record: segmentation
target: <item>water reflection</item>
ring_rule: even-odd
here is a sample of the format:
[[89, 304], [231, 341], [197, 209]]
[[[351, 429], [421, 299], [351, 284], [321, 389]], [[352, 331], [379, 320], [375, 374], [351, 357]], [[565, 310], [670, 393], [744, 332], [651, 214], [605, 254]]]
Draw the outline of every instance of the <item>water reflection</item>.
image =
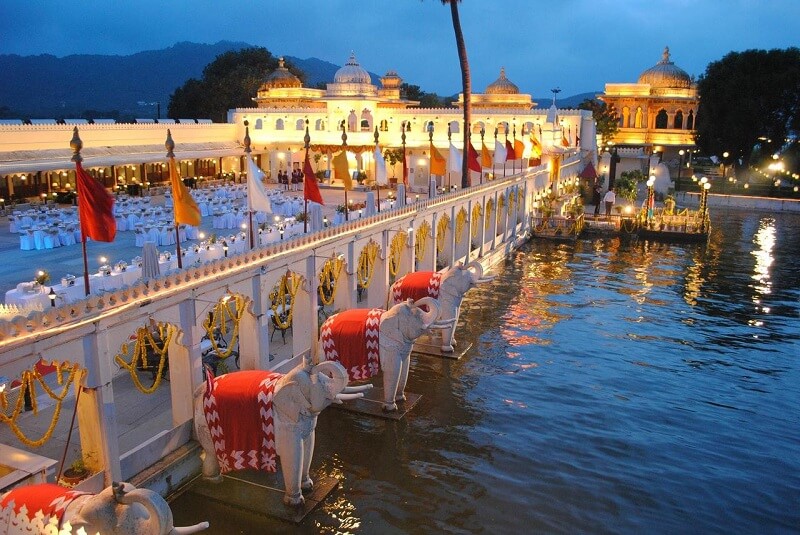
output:
[[753, 241], [759, 248], [750, 253], [757, 259], [754, 268], [754, 273], [752, 277], [757, 283], [753, 289], [760, 294], [769, 294], [771, 290], [770, 277], [770, 268], [774, 260], [772, 253], [776, 240], [775, 221], [771, 218], [765, 218], [760, 221], [758, 230]]

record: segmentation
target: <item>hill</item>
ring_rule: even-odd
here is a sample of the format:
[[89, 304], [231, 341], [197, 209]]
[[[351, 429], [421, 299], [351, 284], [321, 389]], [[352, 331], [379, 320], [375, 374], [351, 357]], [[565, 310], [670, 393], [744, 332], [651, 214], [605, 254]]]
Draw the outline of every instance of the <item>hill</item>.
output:
[[[221, 41], [215, 44], [202, 44], [182, 42], [166, 49], [147, 51], [126, 56], [108, 55], [72, 55], [59, 58], [52, 55], [25, 56], [13, 55], [0, 55], [0, 72], [15, 73], [0, 84], [0, 108], [0, 118], [65, 118], [80, 117], [87, 111], [92, 111], [94, 117], [156, 117], [159, 103], [163, 118], [171, 94], [189, 78], [199, 78], [204, 68], [220, 54], [253, 46], [242, 42]], [[309, 87], [313, 87], [322, 82], [330, 82], [340, 66], [315, 58], [305, 59], [286, 57], [306, 73]]]

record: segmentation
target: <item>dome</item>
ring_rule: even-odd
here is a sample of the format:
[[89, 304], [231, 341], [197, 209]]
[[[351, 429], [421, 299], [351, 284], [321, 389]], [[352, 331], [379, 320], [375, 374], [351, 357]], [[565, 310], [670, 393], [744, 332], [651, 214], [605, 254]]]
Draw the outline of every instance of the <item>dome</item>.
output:
[[366, 84], [371, 84], [371, 78], [368, 72], [360, 66], [352, 51], [350, 57], [345, 65], [336, 72], [334, 78], [334, 83], [339, 84], [347, 84], [351, 83]]
[[297, 88], [302, 87], [302, 83], [299, 78], [290, 72], [285, 66], [284, 58], [280, 56], [278, 68], [269, 75], [264, 83], [262, 84], [261, 89], [280, 88]]
[[519, 89], [515, 84], [506, 78], [504, 67], [501, 67], [499, 79], [488, 85], [485, 92], [487, 94], [519, 94]]
[[676, 66], [670, 59], [669, 47], [665, 47], [662, 58], [656, 65], [643, 72], [638, 79], [638, 83], [643, 84], [649, 84], [654, 88], [691, 88], [691, 77], [682, 69]]

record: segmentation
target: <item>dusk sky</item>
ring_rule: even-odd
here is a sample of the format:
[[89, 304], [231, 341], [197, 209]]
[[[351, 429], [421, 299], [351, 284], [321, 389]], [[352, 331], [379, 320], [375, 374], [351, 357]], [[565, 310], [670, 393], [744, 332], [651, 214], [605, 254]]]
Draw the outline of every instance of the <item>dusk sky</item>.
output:
[[[382, 74], [393, 68], [405, 81], [444, 95], [460, 91], [460, 72], [449, 8], [437, 0], [307, 0], [303, 1], [145, 0], [128, 1], [88, 0], [67, 3], [50, 0], [1, 0], [0, 5], [0, 53], [27, 55], [113, 54], [124, 55], [171, 46], [180, 41], [212, 43], [222, 40], [241, 41], [265, 47], [276, 56], [316, 57], [342, 66], [352, 49], [365, 69]], [[674, 63], [696, 77], [703, 73], [707, 64], [732, 51], [799, 46], [800, 0], [501, 0], [464, 0], [459, 6], [473, 78], [473, 91], [480, 92], [498, 76], [501, 65], [523, 92], [539, 97], [549, 94], [550, 88], [561, 87], [561, 97], [603, 89], [606, 82], [635, 82], [641, 72], [658, 62], [665, 45], [669, 45]]]

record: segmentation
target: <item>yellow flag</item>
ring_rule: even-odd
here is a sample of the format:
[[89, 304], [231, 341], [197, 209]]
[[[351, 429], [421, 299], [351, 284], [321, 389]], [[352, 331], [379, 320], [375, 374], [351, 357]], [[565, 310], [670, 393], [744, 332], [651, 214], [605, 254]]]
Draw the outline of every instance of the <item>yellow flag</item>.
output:
[[493, 160], [491, 154], [484, 142], [482, 144], [481, 159], [481, 166], [484, 168], [489, 168], [493, 167]]
[[178, 169], [174, 158], [169, 158], [169, 170], [172, 192], [174, 208], [174, 217], [176, 224], [186, 224], [194, 226], [199, 226], [201, 222], [201, 214], [199, 209], [186, 186], [182, 183]]
[[535, 133], [531, 132], [530, 139], [532, 144], [531, 155], [532, 158], [537, 158], [541, 157], [543, 151], [541, 144], [534, 134]]
[[333, 157], [332, 162], [334, 169], [334, 177], [344, 182], [345, 190], [353, 190], [352, 178], [349, 173], [349, 170], [346, 151], [342, 150], [343, 151]]
[[430, 146], [431, 162], [431, 174], [442, 176], [446, 175], [446, 160], [441, 154], [435, 146], [431, 142]]

